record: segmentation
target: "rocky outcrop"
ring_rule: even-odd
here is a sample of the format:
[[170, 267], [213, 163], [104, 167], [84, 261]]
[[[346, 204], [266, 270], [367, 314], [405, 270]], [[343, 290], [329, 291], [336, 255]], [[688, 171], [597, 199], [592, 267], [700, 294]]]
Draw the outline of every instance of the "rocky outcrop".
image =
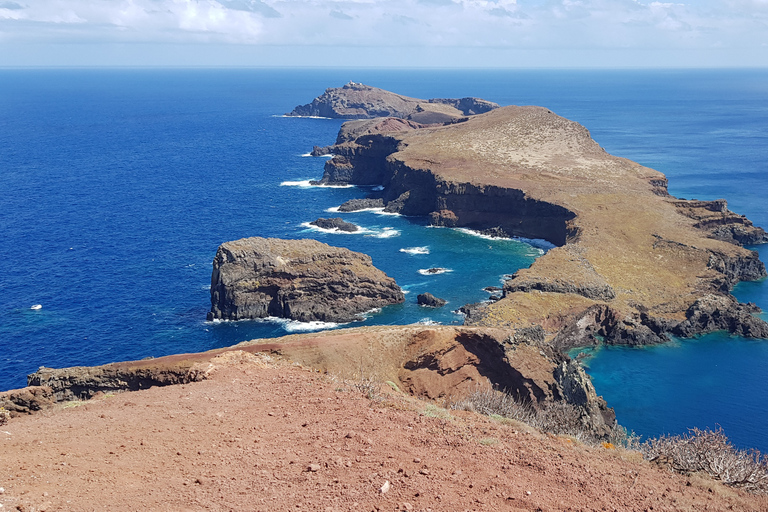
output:
[[576, 294], [588, 298], [603, 301], [609, 301], [615, 298], [615, 293], [611, 286], [605, 283], [597, 284], [591, 284], [568, 282], [555, 277], [547, 281], [527, 281], [516, 276], [511, 279], [506, 281], [504, 285], [504, 293], [509, 294], [517, 292], [526, 292], [537, 291], [553, 293], [563, 293]]
[[725, 198], [712, 201], [686, 200], [681, 199], [674, 202], [680, 213], [696, 221], [694, 226], [707, 232], [711, 238], [741, 245], [749, 245], [760, 244], [768, 242], [768, 236], [763, 229], [755, 226], [745, 216], [737, 214], [729, 210]]
[[686, 320], [677, 325], [673, 331], [676, 335], [685, 336], [690, 336], [701, 333], [723, 330], [741, 336], [753, 338], [768, 338], [768, 323], [754, 315], [762, 310], [752, 303], [744, 304], [738, 303], [733, 297], [727, 296], [710, 294], [703, 297], [695, 302], [686, 312]]
[[353, 212], [367, 209], [380, 208], [384, 207], [383, 199], [379, 198], [374, 199], [352, 199], [347, 201], [338, 207], [338, 212]]
[[196, 366], [193, 358], [186, 359], [182, 356], [170, 356], [163, 359], [116, 363], [92, 367], [74, 367], [59, 369], [42, 367], [36, 372], [28, 376], [28, 389], [47, 389], [47, 397], [54, 402], [90, 399], [98, 393], [111, 393], [147, 389], [154, 386], [164, 386], [199, 381], [206, 377], [204, 368]]
[[417, 304], [428, 307], [437, 308], [444, 306], [447, 302], [446, 300], [436, 297], [430, 293], [426, 292], [417, 296]]
[[497, 104], [476, 98], [446, 99], [436, 99], [426, 100], [408, 97], [359, 83], [351, 82], [340, 88], [329, 88], [320, 96], [316, 98], [309, 104], [298, 106], [286, 116], [305, 116], [347, 119], [369, 119], [383, 117], [391, 117], [411, 120], [420, 123], [440, 123], [451, 122], [463, 116], [478, 114], [497, 108]]
[[272, 316], [302, 321], [349, 322], [358, 319], [361, 312], [404, 301], [404, 295], [393, 279], [374, 267], [369, 256], [342, 248], [333, 247], [313, 240], [284, 240], [253, 237], [225, 243], [220, 246], [214, 259], [211, 286], [211, 309], [207, 319], [240, 320]]
[[56, 401], [53, 390], [47, 386], [31, 386], [21, 389], [8, 391], [0, 393], [0, 407], [9, 413], [11, 417], [18, 416], [24, 414], [30, 414], [51, 407]]
[[309, 223], [311, 225], [324, 229], [341, 231], [350, 233], [359, 231], [360, 229], [357, 225], [347, 222], [337, 216], [336, 218], [319, 218], [316, 220]]

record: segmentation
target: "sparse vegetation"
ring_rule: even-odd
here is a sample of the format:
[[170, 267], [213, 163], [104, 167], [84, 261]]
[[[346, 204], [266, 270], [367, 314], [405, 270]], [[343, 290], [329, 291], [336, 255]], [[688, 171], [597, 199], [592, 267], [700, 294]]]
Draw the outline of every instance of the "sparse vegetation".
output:
[[4, 425], [6, 423], [10, 420], [10, 412], [5, 409], [4, 407], [0, 407], [0, 425]]
[[516, 420], [529, 425], [539, 430], [557, 435], [564, 435], [571, 436], [583, 442], [594, 444], [599, 441], [585, 429], [581, 422], [581, 416], [578, 410], [570, 404], [561, 401], [557, 402], [547, 402], [537, 407], [517, 401], [512, 395], [497, 390], [485, 388], [477, 390], [465, 398], [454, 402], [449, 405], [453, 409], [474, 411], [482, 414]]
[[715, 430], [692, 428], [688, 434], [673, 436], [664, 436], [646, 441], [639, 447], [646, 459], [667, 464], [672, 470], [683, 473], [704, 472], [727, 485], [743, 489], [753, 493], [768, 494], [768, 458], [756, 450], [741, 450], [734, 447], [720, 428]]
[[552, 402], [536, 407], [517, 401], [509, 394], [493, 389], [479, 389], [465, 398], [454, 402], [449, 406], [453, 409], [468, 410], [488, 415], [494, 418], [508, 418], [525, 423], [541, 431], [571, 437], [583, 443], [614, 450], [618, 447], [640, 452], [645, 459], [667, 465], [673, 471], [684, 474], [705, 473], [729, 486], [736, 487], [753, 493], [768, 494], [768, 458], [756, 450], [741, 450], [734, 447], [720, 428], [714, 431], [694, 428], [684, 435], [653, 438], [641, 443], [637, 436], [618, 425], [607, 439], [599, 439], [585, 429], [580, 420], [578, 409], [564, 402]]

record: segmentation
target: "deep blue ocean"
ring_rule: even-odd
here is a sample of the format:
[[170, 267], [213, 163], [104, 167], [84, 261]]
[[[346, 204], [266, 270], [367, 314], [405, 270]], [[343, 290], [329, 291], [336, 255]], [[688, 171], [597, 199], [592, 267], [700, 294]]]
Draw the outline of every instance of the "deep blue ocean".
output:
[[[366, 196], [367, 189], [306, 187], [301, 183], [321, 176], [325, 159], [304, 156], [315, 145], [332, 144], [342, 121], [281, 117], [296, 105], [307, 103], [324, 90], [353, 80], [422, 98], [477, 96], [503, 104], [539, 104], [586, 126], [597, 141], [611, 153], [659, 170], [670, 178], [670, 192], [682, 198], [728, 199], [731, 209], [768, 228], [768, 71], [530, 71], [280, 70], [0, 70], [0, 389], [20, 388], [39, 366], [91, 365], [228, 346], [241, 341], [328, 326], [272, 321], [207, 323], [211, 262], [220, 243], [248, 236], [306, 237], [364, 252], [408, 292], [405, 304], [388, 307], [353, 325], [426, 322], [461, 323], [464, 319], [453, 311], [464, 303], [487, 299], [486, 286], [500, 286], [503, 276], [530, 264], [544, 250], [520, 241], [487, 239], [463, 231], [425, 226], [424, 220], [366, 212], [339, 215], [328, 211], [350, 198]], [[768, 342], [715, 334], [656, 347], [637, 349], [606, 347], [593, 351], [585, 361], [598, 391], [615, 408], [620, 423], [644, 436], [684, 432], [689, 427], [722, 427], [737, 445], [768, 451]], [[365, 228], [362, 234], [336, 234], [309, 229], [305, 224], [319, 217], [340, 216]], [[768, 283], [739, 284], [736, 295], [768, 309]], [[426, 291], [449, 300], [447, 307], [432, 311], [415, 305], [416, 294]], [[427, 277], [418, 271], [441, 266], [452, 271]], [[766, 262], [768, 248], [758, 248]]]

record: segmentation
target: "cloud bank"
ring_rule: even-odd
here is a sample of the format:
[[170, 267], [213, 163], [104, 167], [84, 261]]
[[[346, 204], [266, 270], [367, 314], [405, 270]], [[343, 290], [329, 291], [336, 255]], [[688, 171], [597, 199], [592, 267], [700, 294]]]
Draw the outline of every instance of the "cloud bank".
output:
[[614, 52], [690, 52], [740, 55], [742, 59], [768, 63], [768, 0], [703, 0], [687, 3], [629, 0], [209, 0], [0, 0], [0, 44], [21, 48], [25, 45], [136, 45], [243, 45], [257, 48], [286, 47], [315, 49], [321, 47], [382, 48], [391, 54], [396, 49], [486, 49], [494, 53], [505, 50], [520, 52]]

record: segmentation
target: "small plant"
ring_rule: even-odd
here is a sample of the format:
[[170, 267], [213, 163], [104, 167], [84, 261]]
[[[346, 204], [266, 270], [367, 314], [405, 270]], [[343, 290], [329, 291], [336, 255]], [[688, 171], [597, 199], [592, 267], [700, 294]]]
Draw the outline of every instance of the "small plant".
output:
[[399, 393], [401, 392], [401, 391], [397, 385], [397, 384], [391, 381], [386, 381], [385, 383], [389, 386], [395, 391]]
[[450, 413], [446, 410], [435, 405], [431, 404], [427, 404], [425, 408], [422, 412], [423, 416], [436, 418], [443, 419], [450, 419]]
[[10, 419], [10, 412], [5, 409], [4, 407], [0, 407], [0, 425], [3, 425], [7, 423]]
[[369, 399], [375, 401], [380, 401], [384, 399], [380, 393], [380, 384], [372, 379], [368, 378], [362, 378], [354, 383], [353, 387], [365, 395]]
[[480, 444], [484, 446], [491, 446], [496, 444], [500, 441], [494, 438], [484, 438], [479, 441], [479, 445]]

